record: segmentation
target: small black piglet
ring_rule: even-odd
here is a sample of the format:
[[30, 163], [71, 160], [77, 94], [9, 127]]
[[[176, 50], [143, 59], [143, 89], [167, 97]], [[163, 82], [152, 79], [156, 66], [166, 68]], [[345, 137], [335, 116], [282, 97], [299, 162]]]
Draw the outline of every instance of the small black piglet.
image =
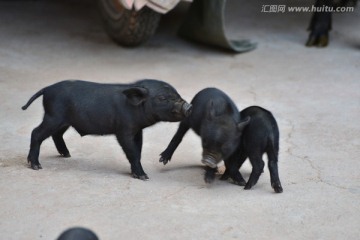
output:
[[141, 154], [143, 139], [142, 129], [161, 121], [177, 122], [182, 120], [191, 113], [191, 105], [184, 100], [170, 84], [159, 80], [151, 79], [144, 79], [131, 84], [106, 84], [75, 80], [62, 81], [46, 87], [34, 94], [22, 109], [26, 110], [33, 101], [43, 95], [44, 116], [42, 123], [32, 131], [30, 148], [28, 159], [32, 169], [37, 170], [42, 168], [39, 159], [40, 147], [43, 141], [51, 136], [59, 153], [65, 157], [70, 157], [70, 153], [62, 137], [71, 125], [81, 136], [90, 135], [115, 135], [120, 145], [124, 151], [130, 163], [133, 177], [146, 181], [148, 177], [141, 165]]
[[[256, 106], [252, 106], [245, 109], [240, 112], [241, 117], [250, 117], [250, 123], [244, 128], [238, 150], [235, 154], [237, 157], [230, 158], [225, 162], [226, 170], [220, 179], [225, 180], [232, 176], [234, 171], [238, 171], [241, 166], [248, 157], [253, 168], [249, 179], [245, 186], [245, 189], [251, 189], [257, 182], [263, 170], [265, 164], [262, 158], [263, 154], [266, 153], [268, 157], [268, 166], [270, 173], [271, 185], [275, 192], [279, 193], [283, 192], [278, 172], [279, 135], [279, 131], [277, 123], [271, 112], [263, 108]], [[244, 185], [245, 181], [239, 172], [237, 175], [238, 177], [235, 183], [239, 183], [239, 173], [242, 179], [242, 180], [240, 185]]]
[[[187, 131], [191, 128], [201, 139], [203, 151], [202, 156], [202, 163], [206, 165], [206, 170], [204, 179], [206, 183], [210, 183], [214, 181], [217, 165], [222, 160], [227, 161], [238, 148], [239, 143], [241, 140], [241, 133], [244, 127], [249, 123], [250, 119], [242, 117], [234, 103], [228, 95], [222, 91], [216, 88], [206, 88], [197, 93], [191, 102], [192, 106], [192, 113], [180, 122], [178, 130], [165, 150], [161, 153], [161, 157], [159, 161], [165, 165], [170, 161], [174, 152], [182, 140]], [[239, 180], [243, 180], [238, 170], [229, 172], [229, 176], [235, 181]]]

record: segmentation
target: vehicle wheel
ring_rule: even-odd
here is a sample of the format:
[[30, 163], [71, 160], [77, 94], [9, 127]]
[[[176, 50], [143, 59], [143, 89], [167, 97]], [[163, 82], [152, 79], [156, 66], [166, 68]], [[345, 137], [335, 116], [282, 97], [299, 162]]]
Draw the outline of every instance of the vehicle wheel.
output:
[[149, 39], [155, 32], [158, 26], [161, 14], [156, 12], [149, 8], [145, 6], [139, 11], [135, 11], [135, 9], [129, 10], [123, 7], [118, 0], [99, 0], [99, 5], [102, 17], [103, 17], [105, 28], [109, 36], [117, 43], [122, 46], [133, 47], [137, 46], [143, 43]]

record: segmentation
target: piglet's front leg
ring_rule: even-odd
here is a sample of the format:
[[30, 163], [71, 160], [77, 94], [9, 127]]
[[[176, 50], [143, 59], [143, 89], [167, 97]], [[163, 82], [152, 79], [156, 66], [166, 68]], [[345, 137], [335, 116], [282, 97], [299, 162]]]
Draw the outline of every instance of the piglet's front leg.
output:
[[211, 184], [215, 180], [215, 176], [218, 170], [218, 168], [217, 167], [213, 168], [212, 168], [208, 166], [206, 166], [205, 171], [204, 179], [205, 183]]
[[179, 125], [179, 127], [176, 133], [172, 139], [168, 146], [160, 155], [161, 156], [159, 160], [159, 162], [161, 162], [165, 165], [171, 160], [172, 156], [177, 148], [178, 146], [181, 142], [184, 136], [189, 129], [190, 128], [187, 122], [188, 121], [182, 121]]
[[149, 178], [142, 168], [141, 162], [142, 138], [142, 131], [139, 132], [133, 136], [130, 134], [117, 134], [117, 139], [119, 143], [122, 147], [131, 165], [131, 173], [134, 178], [137, 178], [141, 180], [148, 180]]

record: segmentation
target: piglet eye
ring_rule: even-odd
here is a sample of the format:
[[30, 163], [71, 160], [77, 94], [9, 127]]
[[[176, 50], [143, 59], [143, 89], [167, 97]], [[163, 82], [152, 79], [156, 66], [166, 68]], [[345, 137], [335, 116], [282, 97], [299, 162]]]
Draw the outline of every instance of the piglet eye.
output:
[[166, 99], [166, 97], [164, 96], [158, 96], [158, 100], [163, 101], [167, 100]]

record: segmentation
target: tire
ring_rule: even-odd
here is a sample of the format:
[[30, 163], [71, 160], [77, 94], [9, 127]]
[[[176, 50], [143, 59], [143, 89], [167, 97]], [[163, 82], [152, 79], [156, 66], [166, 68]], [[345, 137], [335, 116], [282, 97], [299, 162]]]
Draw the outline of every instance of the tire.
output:
[[123, 7], [119, 1], [115, 0], [99, 0], [99, 6], [104, 23], [107, 34], [118, 44], [122, 46], [129, 47], [133, 47], [138, 46], [147, 41], [155, 32], [159, 24], [161, 14], [156, 12], [149, 8], [145, 6], [139, 11], [135, 11], [135, 9], [129, 10]]

